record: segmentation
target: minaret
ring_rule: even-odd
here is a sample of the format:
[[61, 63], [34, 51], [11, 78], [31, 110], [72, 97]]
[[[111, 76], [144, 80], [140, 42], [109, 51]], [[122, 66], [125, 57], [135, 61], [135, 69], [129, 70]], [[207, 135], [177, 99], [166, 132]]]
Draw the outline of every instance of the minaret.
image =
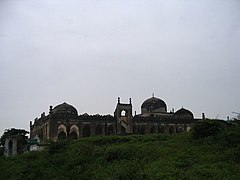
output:
[[119, 134], [131, 134], [133, 132], [132, 119], [132, 101], [130, 97], [129, 100], [129, 104], [120, 102], [120, 98], [118, 96], [118, 102], [115, 110], [114, 115], [116, 118], [116, 133]]

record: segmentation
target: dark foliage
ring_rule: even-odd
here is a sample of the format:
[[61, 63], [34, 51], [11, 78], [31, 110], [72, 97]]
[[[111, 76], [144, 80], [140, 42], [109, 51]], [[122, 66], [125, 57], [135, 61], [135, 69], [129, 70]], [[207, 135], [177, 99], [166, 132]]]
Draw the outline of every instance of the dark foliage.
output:
[[64, 151], [65, 150], [68, 143], [68, 141], [63, 140], [59, 141], [55, 141], [57, 142], [51, 141], [49, 145], [48, 150], [50, 154], [60, 153]]
[[[207, 138], [193, 139], [191, 133], [186, 133], [174, 135], [152, 135], [112, 136], [83, 138], [75, 141], [66, 141], [52, 142], [47, 150], [40, 152], [32, 152], [15, 156], [11, 158], [0, 157], [1, 170], [0, 175], [1, 179], [105, 179], [187, 179], [240, 179], [240, 135], [239, 127], [235, 125], [230, 125], [220, 121], [212, 123], [201, 125], [209, 129], [214, 129], [213, 133], [209, 133], [208, 136], [200, 136]], [[214, 123], [220, 123], [218, 126]]]
[[0, 146], [4, 146], [6, 138], [10, 136], [18, 135], [23, 138], [20, 139], [20, 141], [23, 141], [20, 143], [24, 145], [27, 144], [27, 140], [28, 140], [27, 134], [29, 134], [29, 132], [22, 129], [18, 129], [12, 128], [10, 129], [6, 129], [2, 136], [1, 135], [0, 142]]
[[205, 138], [211, 136], [217, 136], [220, 132], [224, 130], [227, 125], [227, 123], [223, 121], [215, 120], [205, 120], [200, 122], [199, 122], [194, 125], [191, 131], [192, 131], [192, 135], [194, 139], [200, 139]]

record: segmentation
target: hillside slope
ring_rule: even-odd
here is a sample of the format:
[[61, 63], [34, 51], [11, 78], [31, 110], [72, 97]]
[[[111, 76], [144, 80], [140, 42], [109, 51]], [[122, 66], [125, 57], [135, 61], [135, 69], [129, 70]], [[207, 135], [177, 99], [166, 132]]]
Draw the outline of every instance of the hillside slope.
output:
[[[166, 135], [162, 134], [154, 135], [144, 135], [91, 137], [69, 142], [63, 142], [53, 143], [48, 150], [40, 152], [33, 152], [19, 155], [10, 158], [0, 157], [0, 162], [1, 166], [0, 175], [1, 179], [94, 179], [240, 179], [240, 154], [239, 135], [233, 133], [237, 131], [228, 131], [229, 137], [225, 135], [222, 139], [223, 134], [216, 136], [210, 136], [203, 139], [193, 139], [191, 134]], [[225, 137], [231, 138], [227, 140]]]

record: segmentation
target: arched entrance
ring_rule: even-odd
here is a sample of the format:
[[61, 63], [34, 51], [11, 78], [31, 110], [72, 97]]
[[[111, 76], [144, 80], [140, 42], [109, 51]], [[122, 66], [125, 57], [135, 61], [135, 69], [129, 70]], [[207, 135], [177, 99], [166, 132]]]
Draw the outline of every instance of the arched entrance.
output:
[[69, 136], [69, 139], [73, 139], [71, 140], [76, 139], [78, 138], [78, 137], [77, 133], [74, 131], [72, 131]]
[[62, 133], [61, 131], [58, 135], [58, 139], [61, 140], [66, 140], [66, 133], [62, 131]]
[[89, 137], [91, 134], [89, 125], [86, 125], [83, 129], [83, 137]]
[[12, 156], [13, 154], [13, 143], [11, 139], [8, 144], [9, 156]]
[[179, 128], [178, 126], [177, 133], [183, 133], [184, 131], [184, 129], [181, 125]]
[[73, 124], [70, 129], [69, 139], [78, 139], [79, 137], [79, 129], [77, 125], [75, 124]]

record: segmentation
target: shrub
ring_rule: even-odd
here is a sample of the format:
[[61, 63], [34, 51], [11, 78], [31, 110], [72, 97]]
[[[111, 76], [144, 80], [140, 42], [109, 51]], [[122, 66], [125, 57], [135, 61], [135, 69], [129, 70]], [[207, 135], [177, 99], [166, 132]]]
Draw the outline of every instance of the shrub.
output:
[[49, 149], [48, 149], [50, 154], [53, 154], [63, 152], [66, 148], [68, 141], [58, 141], [56, 142], [52, 141], [51, 143], [50, 141]]
[[219, 140], [222, 145], [226, 147], [235, 147], [239, 145], [240, 145], [240, 127], [238, 126], [230, 126], [232, 127], [228, 127], [225, 131], [223, 131], [219, 137]]
[[207, 120], [196, 123], [193, 127], [191, 131], [193, 139], [200, 139], [205, 138], [211, 136], [215, 136], [219, 134], [226, 126], [226, 123], [224, 121], [216, 120]]

